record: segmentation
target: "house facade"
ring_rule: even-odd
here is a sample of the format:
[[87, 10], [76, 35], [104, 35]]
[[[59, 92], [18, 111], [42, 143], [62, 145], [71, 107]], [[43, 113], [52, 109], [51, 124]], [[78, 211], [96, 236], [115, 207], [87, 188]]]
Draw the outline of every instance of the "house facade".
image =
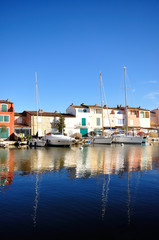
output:
[[12, 140], [12, 139], [14, 132], [14, 111], [13, 102], [10, 102], [8, 98], [7, 100], [0, 100], [0, 139], [3, 139]]
[[66, 112], [75, 116], [76, 118], [75, 131], [81, 133], [83, 137], [84, 136], [93, 131], [97, 133], [101, 131], [103, 125], [104, 130], [106, 131], [110, 131], [110, 128], [111, 129], [118, 132], [122, 131], [125, 129], [126, 121], [127, 119], [128, 128], [130, 133], [135, 134], [142, 130], [143, 131], [147, 132], [150, 127], [150, 111], [146, 109], [143, 109], [139, 107], [137, 108], [127, 107], [127, 117], [126, 119], [126, 114], [125, 107], [117, 105], [118, 106], [116, 108], [112, 108], [106, 106], [106, 104], [103, 108], [103, 115], [102, 112], [102, 108], [96, 104], [94, 105], [87, 105], [83, 103], [82, 104], [78, 106], [73, 104], [68, 107], [66, 111]]
[[[97, 105], [88, 105], [83, 103], [80, 105], [76, 105], [72, 104], [66, 109], [66, 113], [50, 112], [45, 112], [41, 109], [39, 109], [38, 116], [36, 111], [25, 111], [21, 113], [15, 113], [15, 133], [25, 135], [36, 135], [37, 131], [39, 136], [43, 136], [47, 133], [57, 131], [57, 123], [61, 115], [65, 120], [65, 132], [69, 137], [75, 133], [81, 133], [82, 136], [86, 136], [94, 132], [97, 134], [99, 134], [103, 128], [105, 132], [110, 132], [110, 130], [116, 132], [123, 132], [125, 129], [126, 121], [127, 119], [129, 133], [135, 135], [142, 131], [146, 133], [151, 129], [150, 119], [152, 115], [149, 110], [140, 108], [127, 107], [127, 118], [126, 115], [125, 107], [117, 105], [118, 106], [114, 108], [108, 107], [105, 105], [102, 111], [102, 107]], [[154, 118], [156, 122], [159, 120], [159, 109], [157, 116], [157, 112], [154, 113], [155, 117]]]
[[[147, 131], [150, 127], [150, 111], [146, 109], [143, 109], [139, 107], [137, 108], [127, 106], [127, 119], [126, 116], [126, 112], [125, 107], [117, 105], [117, 107], [115, 108], [108, 108], [109, 116], [105, 109], [104, 110], [104, 117], [107, 119], [104, 126], [107, 128], [111, 127], [119, 131], [125, 127], [127, 121], [128, 128], [130, 132], [132, 131], [137, 134], [139, 130], [140, 131], [142, 130]], [[110, 124], [108, 124], [108, 119], [111, 119], [109, 120]]]
[[38, 136], [43, 136], [46, 134], [44, 133], [55, 132], [57, 131], [56, 124], [58, 121], [60, 116], [64, 117], [65, 121], [65, 125], [68, 126], [65, 128], [65, 132], [67, 135], [71, 135], [72, 133], [72, 125], [74, 117], [74, 116], [68, 114], [62, 113], [62, 114], [55, 111], [56, 112], [44, 112], [42, 111], [44, 110], [40, 109], [37, 117], [37, 111], [25, 111], [21, 113], [15, 113], [15, 133], [18, 135], [26, 136], [27, 135], [36, 135], [38, 131]]
[[89, 133], [93, 131], [95, 131], [97, 132], [101, 130], [102, 126], [102, 111], [101, 107], [96, 104], [94, 105], [87, 105], [83, 103], [82, 104], [78, 106], [73, 104], [69, 106], [66, 110], [66, 113], [69, 114], [73, 115], [75, 118], [75, 122], [74, 129], [71, 130], [75, 132], [81, 133], [82, 136], [86, 136]]

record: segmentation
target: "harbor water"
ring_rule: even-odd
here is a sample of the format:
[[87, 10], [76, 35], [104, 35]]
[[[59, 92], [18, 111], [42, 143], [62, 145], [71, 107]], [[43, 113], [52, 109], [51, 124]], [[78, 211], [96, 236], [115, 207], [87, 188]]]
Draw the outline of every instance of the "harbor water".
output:
[[23, 239], [33, 236], [35, 239], [41, 237], [48, 237], [52, 239], [129, 239], [154, 239], [158, 232], [159, 220], [159, 145], [155, 144], [151, 146], [137, 145], [123, 145], [106, 146], [102, 145], [96, 146], [91, 145], [86, 147], [59, 148], [53, 147], [20, 149], [16, 148], [0, 149], [0, 236], [7, 237], [15, 237]]

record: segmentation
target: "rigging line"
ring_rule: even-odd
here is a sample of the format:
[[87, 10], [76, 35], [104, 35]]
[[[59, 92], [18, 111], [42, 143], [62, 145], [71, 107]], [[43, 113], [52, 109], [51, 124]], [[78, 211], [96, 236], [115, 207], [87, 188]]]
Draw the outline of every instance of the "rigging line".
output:
[[135, 99], [133, 94], [133, 90], [131, 86], [130, 81], [128, 74], [127, 73], [127, 78], [128, 82], [127, 80], [129, 86], [128, 87], [129, 91], [130, 90], [132, 98], [133, 105], [135, 106]]
[[110, 130], [112, 130], [112, 128], [109, 114], [107, 101], [106, 98], [104, 86], [102, 83], [103, 89], [104, 97], [107, 110], [108, 119], [110, 127]]

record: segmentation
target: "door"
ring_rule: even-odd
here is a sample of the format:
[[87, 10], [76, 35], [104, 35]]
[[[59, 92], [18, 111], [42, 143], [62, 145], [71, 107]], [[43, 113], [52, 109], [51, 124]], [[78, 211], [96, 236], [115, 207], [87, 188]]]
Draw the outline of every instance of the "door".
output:
[[82, 128], [81, 127], [80, 132], [82, 136], [83, 137], [87, 136], [88, 132], [88, 129], [86, 128]]
[[7, 139], [9, 136], [9, 128], [0, 128], [0, 138], [2, 138]]

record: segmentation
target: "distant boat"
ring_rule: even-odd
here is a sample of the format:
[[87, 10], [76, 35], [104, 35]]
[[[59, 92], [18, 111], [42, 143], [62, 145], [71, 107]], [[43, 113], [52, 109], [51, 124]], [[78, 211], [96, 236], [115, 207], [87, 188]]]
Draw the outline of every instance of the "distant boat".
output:
[[141, 144], [143, 140], [143, 138], [139, 136], [132, 136], [128, 135], [128, 126], [127, 111], [127, 98], [126, 83], [126, 67], [124, 67], [124, 74], [125, 90], [125, 110], [126, 122], [125, 127], [126, 125], [126, 133], [124, 134], [118, 134], [113, 136], [113, 143], [127, 143], [132, 144], [130, 143], [135, 144]]
[[136, 136], [132, 136], [124, 134], [117, 134], [113, 136], [113, 143], [125, 143], [125, 144], [127, 143], [132, 144], [130, 143], [135, 144], [141, 144], [143, 140], [142, 137]]
[[31, 146], [38, 147], [42, 147], [46, 145], [46, 141], [42, 139], [36, 138], [38, 139], [34, 138], [36, 139], [32, 139], [28, 141], [28, 145]]
[[35, 72], [35, 76], [36, 90], [36, 98], [37, 112], [37, 134], [36, 138], [34, 138], [28, 141], [28, 145], [31, 146], [38, 147], [42, 147], [46, 145], [46, 141], [42, 139], [41, 140], [38, 136], [38, 99], [37, 84], [37, 72]]
[[100, 80], [101, 96], [101, 100], [102, 116], [102, 131], [101, 135], [96, 136], [92, 139], [92, 143], [95, 144], [111, 144], [112, 142], [112, 137], [107, 135], [105, 136], [103, 132], [104, 132], [103, 121], [103, 107], [102, 92], [102, 85], [103, 87], [102, 82], [102, 77], [100, 72]]
[[92, 141], [92, 143], [99, 144], [111, 144], [112, 142], [112, 137], [106, 136], [100, 135], [102, 136], [95, 136]]
[[50, 134], [45, 134], [45, 135], [43, 139], [46, 143], [47, 146], [70, 146], [74, 143], [75, 139], [71, 137], [63, 135], [62, 133], [58, 133], [52, 134], [54, 133], [48, 133]]

